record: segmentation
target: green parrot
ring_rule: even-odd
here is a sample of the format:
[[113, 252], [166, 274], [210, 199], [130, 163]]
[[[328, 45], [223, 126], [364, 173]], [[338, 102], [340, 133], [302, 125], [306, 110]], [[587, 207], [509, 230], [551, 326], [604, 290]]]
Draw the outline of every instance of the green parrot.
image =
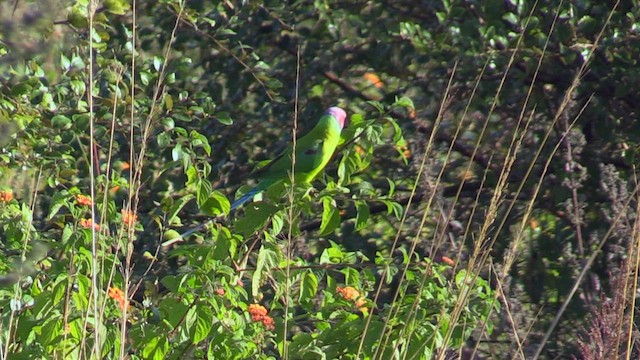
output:
[[[330, 107], [320, 119], [315, 127], [308, 133], [296, 141], [295, 156], [294, 179], [296, 184], [309, 184], [324, 168], [332, 157], [340, 139], [340, 135], [346, 120], [346, 112], [338, 107]], [[234, 210], [251, 199], [257, 194], [276, 184], [290, 180], [290, 173], [292, 169], [292, 145], [284, 153], [272, 161], [261, 170], [260, 180], [257, 185], [232, 203], [230, 210]], [[179, 237], [183, 238], [205, 227], [209, 223], [208, 221], [184, 233]]]
[[[295, 155], [294, 182], [298, 183], [309, 184], [329, 162], [338, 144], [346, 118], [346, 114], [344, 110], [338, 107], [330, 107], [320, 119], [317, 125], [305, 136], [297, 140]], [[275, 159], [262, 170], [259, 183], [231, 205], [232, 211], [254, 197], [258, 193], [281, 181], [290, 180], [290, 173], [292, 169], [292, 147], [290, 147], [281, 155]]]

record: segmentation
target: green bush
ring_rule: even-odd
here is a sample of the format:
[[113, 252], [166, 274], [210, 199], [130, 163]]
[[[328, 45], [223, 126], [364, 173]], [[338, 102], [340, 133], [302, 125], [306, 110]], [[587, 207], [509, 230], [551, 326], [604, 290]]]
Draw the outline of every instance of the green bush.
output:
[[[596, 326], [608, 322], [629, 326], [627, 293], [635, 293], [635, 285], [608, 278], [634, 278], [636, 213], [635, 155], [638, 142], [637, 102], [638, 8], [630, 4], [570, 3], [511, 1], [262, 2], [136, 1], [111, 0], [95, 3], [84, 0], [62, 3], [26, 1], [0, 5], [0, 238], [0, 358], [240, 358], [351, 358], [355, 359], [440, 358], [478, 352], [493, 358], [524, 356], [566, 357], [578, 353], [588, 358], [602, 348], [635, 355], [635, 344]], [[229, 209], [233, 199], [256, 185], [254, 172], [292, 143], [292, 137], [308, 131], [328, 106], [341, 106], [349, 115], [337, 152], [314, 183], [274, 186], [235, 212]], [[620, 304], [584, 317], [608, 295]], [[209, 220], [208, 227], [184, 239], [178, 235]]]

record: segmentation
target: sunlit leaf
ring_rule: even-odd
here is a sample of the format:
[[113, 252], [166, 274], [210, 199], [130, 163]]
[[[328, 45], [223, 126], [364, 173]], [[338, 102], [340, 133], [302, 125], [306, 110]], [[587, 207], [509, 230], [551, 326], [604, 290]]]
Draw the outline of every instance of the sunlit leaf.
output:
[[326, 235], [333, 232], [337, 228], [340, 223], [340, 216], [332, 200], [328, 198], [323, 198], [323, 209], [322, 220], [319, 231], [321, 236]]
[[366, 202], [362, 201], [357, 201], [356, 204], [356, 209], [357, 213], [356, 220], [356, 230], [360, 230], [366, 227], [366, 226], [368, 222], [370, 213], [369, 211], [369, 207]]

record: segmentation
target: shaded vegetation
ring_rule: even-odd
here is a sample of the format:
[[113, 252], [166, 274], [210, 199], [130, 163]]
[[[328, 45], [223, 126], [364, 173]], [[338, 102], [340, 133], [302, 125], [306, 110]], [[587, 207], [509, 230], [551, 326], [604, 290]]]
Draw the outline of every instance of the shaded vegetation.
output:
[[[429, 1], [322, 1], [270, 2], [137, 1], [135, 15], [127, 1], [86, 2], [64, 2], [64, 6], [27, 0], [0, 4], [0, 240], [0, 289], [2, 358], [58, 357], [205, 358], [393, 358], [465, 357], [474, 352], [488, 358], [609, 358], [611, 353], [637, 355], [634, 306], [638, 252], [636, 155], [640, 146], [640, 66], [640, 7], [637, 2]], [[303, 135], [330, 105], [343, 107], [350, 117], [338, 150], [312, 190], [302, 187], [270, 189], [261, 200], [229, 214], [229, 201], [255, 183], [252, 171], [290, 145], [294, 128]], [[176, 235], [215, 216], [215, 221], [200, 234], [178, 242]]]

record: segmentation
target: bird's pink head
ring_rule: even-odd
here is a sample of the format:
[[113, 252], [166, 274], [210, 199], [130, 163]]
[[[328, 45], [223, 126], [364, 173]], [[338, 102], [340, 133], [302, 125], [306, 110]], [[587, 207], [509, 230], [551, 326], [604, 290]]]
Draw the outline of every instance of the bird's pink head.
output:
[[346, 118], [346, 113], [342, 108], [338, 107], [331, 107], [326, 111], [326, 113], [324, 114], [333, 116], [337, 121], [341, 129], [343, 129], [345, 124]]

